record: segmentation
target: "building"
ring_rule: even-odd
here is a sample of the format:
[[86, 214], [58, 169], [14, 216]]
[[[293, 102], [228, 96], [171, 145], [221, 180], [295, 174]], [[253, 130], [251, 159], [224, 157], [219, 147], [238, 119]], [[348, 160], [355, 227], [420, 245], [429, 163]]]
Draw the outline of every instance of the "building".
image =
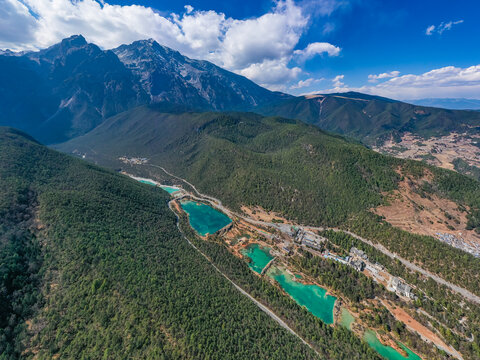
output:
[[292, 250], [288, 245], [284, 245], [282, 248], [282, 249], [287, 255], [291, 255], [292, 251]]
[[413, 294], [411, 286], [405, 283], [400, 279], [397, 277], [392, 277], [390, 285], [393, 290], [399, 295], [413, 299], [415, 298], [415, 295]]
[[366, 266], [365, 262], [361, 261], [363, 260], [352, 258], [350, 258], [349, 265], [353, 267], [355, 270], [360, 271], [360, 272], [364, 270]]
[[301, 242], [303, 246], [304, 245], [310, 247], [317, 250], [322, 250], [322, 246], [321, 244], [314, 241], [310, 240], [306, 238], [303, 238]]
[[349, 257], [345, 258], [345, 259], [335, 254], [330, 253], [329, 251], [325, 251], [323, 255], [325, 258], [333, 260], [344, 264], [348, 264]]
[[368, 260], [368, 256], [362, 250], [355, 248], [357, 247], [352, 247], [350, 251], [350, 254], [352, 254], [352, 256], [357, 256], [365, 260]]

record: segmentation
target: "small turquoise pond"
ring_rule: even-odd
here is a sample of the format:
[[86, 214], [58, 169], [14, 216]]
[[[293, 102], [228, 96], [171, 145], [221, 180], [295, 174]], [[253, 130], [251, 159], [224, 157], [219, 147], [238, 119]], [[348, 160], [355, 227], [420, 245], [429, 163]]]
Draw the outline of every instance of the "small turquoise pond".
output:
[[383, 357], [388, 360], [421, 360], [420, 357], [405, 346], [399, 342], [400, 347], [407, 353], [407, 357], [404, 356], [397, 351], [391, 347], [382, 344], [377, 337], [376, 333], [371, 330], [367, 330], [364, 336], [364, 340], [375, 350]]
[[[162, 189], [170, 194], [174, 193], [180, 190], [179, 188], [171, 186], [161, 185], [161, 189]], [[139, 182], [150, 185], [155, 186], [157, 186], [157, 184], [151, 181], [142, 179], [137, 181], [139, 181]]]
[[260, 274], [268, 263], [274, 258], [270, 253], [270, 248], [266, 247], [263, 247], [258, 244], [254, 243], [249, 245], [245, 248], [241, 250], [242, 255], [249, 257], [251, 260], [249, 267], [256, 272]]
[[182, 201], [181, 204], [182, 209], [188, 214], [190, 226], [202, 236], [215, 233], [232, 222], [230, 218], [224, 214], [207, 205], [193, 201]]
[[336, 297], [328, 295], [326, 295], [326, 290], [317, 285], [309, 284], [304, 284], [299, 281], [295, 281], [293, 276], [284, 269], [277, 267], [271, 267], [268, 272], [268, 276], [269, 276], [279, 283], [279, 284], [299, 305], [304, 306], [314, 315], [326, 323], [331, 325], [333, 322], [333, 311]]
[[355, 317], [346, 309], [342, 307], [341, 310], [340, 324], [346, 328], [351, 330], [351, 326], [354, 321], [355, 321]]
[[167, 186], [162, 185], [161, 187], [160, 185], [161, 188], [170, 194], [174, 193], [180, 190], [180, 189], [175, 187]]
[[150, 185], [155, 186], [156, 186], [156, 184], [150, 181], [146, 180], [139, 180], [139, 182]]

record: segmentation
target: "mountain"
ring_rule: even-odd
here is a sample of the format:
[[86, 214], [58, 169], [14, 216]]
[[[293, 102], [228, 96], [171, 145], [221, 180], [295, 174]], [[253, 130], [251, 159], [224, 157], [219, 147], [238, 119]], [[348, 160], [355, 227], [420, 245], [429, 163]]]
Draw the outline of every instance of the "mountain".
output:
[[452, 98], [424, 98], [426, 99], [406, 100], [406, 102], [417, 105], [442, 108], [448, 109], [467, 110], [480, 110], [480, 99]]
[[287, 95], [269, 91], [243, 77], [222, 69], [206, 61], [192, 60], [151, 40], [137, 41], [130, 45], [124, 45], [112, 51], [102, 49], [88, 42], [78, 34], [41, 51], [15, 54], [8, 51], [0, 55], [0, 125], [11, 126], [24, 130], [45, 143], [58, 143], [85, 133], [94, 128], [108, 117], [142, 104], [163, 103], [166, 108], [213, 110], [249, 109], [270, 102], [291, 97]]
[[128, 45], [123, 45], [113, 50], [118, 57], [137, 77], [144, 90], [150, 97], [152, 103], [167, 102], [183, 105], [194, 109], [207, 110], [230, 110], [251, 108], [282, 99], [291, 98], [289, 95], [273, 92], [261, 87], [244, 77], [225, 70], [207, 61], [194, 60], [184, 56], [178, 52], [159, 44], [151, 39], [138, 41]]
[[325, 130], [341, 134], [362, 142], [377, 151], [405, 159], [421, 160], [433, 165], [454, 170], [479, 179], [480, 161], [477, 154], [480, 142], [480, 112], [471, 110], [450, 110], [432, 107], [414, 105], [386, 98], [353, 92], [303, 96], [269, 104], [255, 109], [258, 113], [271, 116], [275, 115], [299, 119]]
[[392, 137], [399, 141], [404, 134], [412, 133], [420, 137], [427, 137], [447, 135], [452, 132], [463, 132], [476, 133], [480, 132], [480, 113], [475, 111], [455, 110], [450, 110], [414, 105], [381, 97], [352, 92], [343, 93], [302, 96], [266, 105], [255, 110], [261, 114], [270, 116], [274, 115], [297, 119], [313, 124], [325, 130], [342, 134], [362, 141], [367, 144], [380, 146]]
[[[9, 128], [0, 128], [0, 352], [5, 359], [53, 358], [72, 359], [84, 358], [173, 359], [241, 359], [264, 358], [280, 359], [317, 358], [312, 350], [270, 318], [212, 267], [208, 261], [183, 239], [176, 226], [176, 218], [167, 205], [169, 197], [166, 192], [46, 148], [27, 135]], [[317, 347], [324, 353], [346, 349], [346, 354], [365, 353], [365, 346], [346, 331], [338, 331], [317, 321], [270, 285], [267, 290], [264, 283], [262, 288], [274, 298], [283, 298], [283, 305], [278, 302], [276, 310], [302, 322], [302, 328], [322, 337]], [[261, 281], [249, 271], [247, 264], [240, 261], [239, 269], [251, 277], [251, 286]], [[362, 355], [361, 359], [374, 359], [378, 357]]]
[[133, 76], [111, 51], [104, 51], [95, 45], [87, 43], [82, 36], [73, 36], [53, 46], [38, 52], [32, 52], [19, 56], [0, 56], [0, 125], [9, 125], [17, 127], [34, 135], [44, 142], [50, 143], [62, 141], [89, 131], [102, 122], [105, 118], [145, 102], [147, 98], [145, 93], [136, 84]]

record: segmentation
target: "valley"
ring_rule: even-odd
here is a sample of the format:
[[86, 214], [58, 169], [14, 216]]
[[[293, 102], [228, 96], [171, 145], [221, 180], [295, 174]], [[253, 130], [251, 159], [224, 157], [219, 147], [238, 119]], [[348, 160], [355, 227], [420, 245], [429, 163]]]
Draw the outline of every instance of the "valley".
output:
[[[5, 358], [100, 358], [104, 357], [137, 359], [154, 358], [184, 359], [213, 358], [235, 358], [250, 359], [256, 356], [280, 359], [317, 358], [315, 352], [282, 327], [237, 290], [231, 282], [220, 274], [211, 271], [211, 264], [184, 241], [176, 226], [176, 216], [168, 209], [169, 196], [167, 192], [48, 149], [23, 133], [12, 129], [0, 128], [0, 247], [2, 259], [0, 284], [2, 291], [0, 321], [0, 351]], [[352, 348], [362, 349], [358, 341]]]
[[[316, 316], [320, 317], [327, 324], [333, 323], [333, 317], [335, 313], [335, 323], [343, 323], [342, 314], [353, 309], [358, 310], [355, 304], [345, 300], [339, 301], [342, 305], [341, 309], [333, 306], [336, 302], [336, 297], [325, 295], [326, 291], [316, 285], [310, 276], [304, 273], [293, 258], [299, 256], [303, 257], [304, 250], [315, 256], [334, 258], [337, 256], [328, 251], [322, 254], [316, 249], [301, 242], [298, 244], [292, 236], [292, 230], [295, 226], [298, 232], [299, 224], [290, 224], [284, 219], [278, 219], [273, 223], [263, 222], [229, 210], [210, 197], [205, 197], [200, 193], [193, 194], [182, 190], [173, 195], [170, 208], [177, 212], [182, 208], [179, 203], [184, 202], [183, 198], [190, 197], [207, 203], [216, 208], [220, 207], [233, 221], [233, 226], [226, 228], [218, 228], [220, 235], [214, 235], [198, 234], [206, 241], [212, 241], [212, 237], [219, 236], [235, 255], [248, 260], [250, 268], [259, 275], [270, 278], [294, 298], [299, 304], [304, 306]], [[358, 314], [349, 321], [349, 329], [353, 323], [357, 333], [363, 334], [369, 344], [387, 359], [418, 359], [419, 357], [403, 345], [397, 345], [395, 337], [383, 337], [381, 341], [392, 345], [396, 351], [382, 344], [371, 330], [365, 330], [366, 325]], [[448, 346], [428, 329], [417, 321], [407, 317], [408, 321], [407, 327], [428, 341], [433, 342], [439, 348], [459, 359], [464, 359], [456, 350]], [[400, 319], [398, 306], [404, 302], [408, 304], [411, 300], [401, 297], [394, 302], [395, 318]], [[369, 271], [365, 270], [363, 275], [376, 279]], [[369, 307], [366, 302], [362, 304], [365, 312]], [[379, 306], [377, 298], [370, 306]], [[330, 288], [329, 293], [342, 294]], [[204, 221], [211, 224], [208, 216]], [[178, 180], [184, 181], [175, 176], [178, 188]], [[328, 243], [327, 239], [319, 237], [324, 242]], [[387, 307], [392, 312], [392, 304]], [[403, 311], [403, 320], [407, 312]], [[325, 244], [317, 244], [323, 248]], [[405, 352], [410, 355], [404, 357]], [[316, 296], [320, 297], [315, 301]]]
[[[479, 187], [474, 179], [420, 162], [394, 158], [377, 153], [356, 142], [323, 132], [314, 127], [293, 120], [242, 113], [165, 113], [149, 108], [140, 108], [112, 118], [90, 133], [58, 146], [63, 151], [76, 154], [90, 161], [166, 185], [184, 189], [173, 195], [211, 205], [233, 221], [225, 233], [206, 236], [213, 241], [199, 240], [194, 244], [212, 257], [218, 253], [234, 255], [244, 264], [251, 264], [242, 253], [252, 242], [270, 250], [275, 259], [261, 276], [270, 282], [269, 271], [280, 266], [302, 276], [302, 280], [324, 288], [348, 307], [358, 320], [354, 324], [364, 324], [356, 338], [362, 339], [365, 328], [388, 333], [382, 341], [397, 339], [425, 358], [441, 358], [427, 341], [433, 341], [457, 358], [476, 359], [476, 342], [480, 321], [478, 282], [479, 259], [436, 238], [409, 228], [402, 229], [386, 211], [401, 195], [407, 210], [419, 208], [411, 213], [414, 222], [421, 205], [428, 200], [442, 225], [470, 231], [473, 237], [478, 223]], [[417, 323], [410, 327], [398, 321], [399, 315], [372, 301], [376, 298], [395, 301]], [[244, 275], [236, 274], [227, 261], [217, 258], [219, 268], [246, 291], [250, 293]], [[180, 217], [184, 214], [179, 203], [175, 207]], [[139, 164], [125, 159], [144, 159]], [[307, 334], [301, 333], [302, 338], [309, 342]], [[262, 291], [257, 291], [255, 297], [262, 296]], [[246, 267], [254, 275], [259, 273]], [[440, 211], [447, 203], [450, 207]]]

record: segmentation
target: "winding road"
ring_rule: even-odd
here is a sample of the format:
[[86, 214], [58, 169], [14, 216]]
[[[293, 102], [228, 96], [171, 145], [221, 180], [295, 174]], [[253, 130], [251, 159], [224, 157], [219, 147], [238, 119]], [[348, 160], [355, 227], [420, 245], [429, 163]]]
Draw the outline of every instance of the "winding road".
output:
[[[478, 296], [466, 289], [447, 281], [439, 276], [430, 272], [390, 251], [382, 245], [361, 237], [354, 233], [336, 228], [321, 227], [303, 226], [305, 228], [322, 231], [327, 230], [342, 231], [363, 242], [375, 248], [383, 253], [393, 259], [398, 259], [404, 266], [425, 276], [430, 278], [439, 284], [446, 286], [466, 299], [475, 303], [480, 304], [480, 296]], [[203, 194], [192, 184], [186, 180], [171, 173], [161, 166], [150, 164], [147, 165], [158, 168], [165, 172], [168, 175], [183, 182], [191, 187], [199, 197], [196, 199], [207, 201], [212, 205], [223, 211], [228, 215], [240, 218], [249, 223], [255, 225], [271, 227], [275, 228], [283, 232], [287, 232], [291, 225], [287, 224], [271, 223], [252, 219], [247, 217], [242, 214], [237, 213], [225, 207], [219, 199]]]

